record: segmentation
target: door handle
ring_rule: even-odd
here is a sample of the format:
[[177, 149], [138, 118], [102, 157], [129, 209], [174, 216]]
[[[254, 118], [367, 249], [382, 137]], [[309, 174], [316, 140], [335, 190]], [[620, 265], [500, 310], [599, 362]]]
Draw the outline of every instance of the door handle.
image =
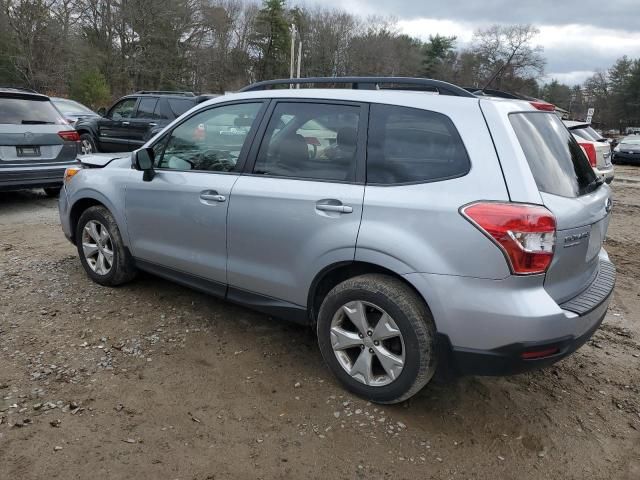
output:
[[202, 192], [200, 195], [200, 199], [207, 201], [224, 202], [226, 201], [226, 197], [223, 195], [221, 195], [214, 191], [209, 191], [211, 192]]
[[151, 122], [150, 121], [149, 126], [153, 127], [157, 126], [157, 123], [153, 122]]
[[130, 122], [126, 121], [124, 121], [120, 124], [123, 126], [129, 126], [130, 124]]
[[353, 209], [351, 206], [339, 204], [340, 205], [334, 204], [329, 204], [323, 203], [316, 205], [316, 209], [322, 211], [342, 213], [352, 213]]

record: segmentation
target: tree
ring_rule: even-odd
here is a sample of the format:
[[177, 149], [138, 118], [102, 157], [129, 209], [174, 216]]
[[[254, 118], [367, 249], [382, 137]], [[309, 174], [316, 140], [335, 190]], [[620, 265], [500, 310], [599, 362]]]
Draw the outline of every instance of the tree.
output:
[[477, 30], [474, 34], [471, 51], [477, 58], [479, 65], [478, 72], [480, 76], [479, 81], [483, 86], [516, 91], [528, 80], [535, 80], [541, 78], [544, 72], [545, 61], [542, 55], [542, 47], [532, 45], [533, 40], [540, 31], [531, 25], [513, 25], [507, 26], [495, 25], [485, 29]]
[[448, 37], [437, 34], [429, 36], [429, 40], [424, 45], [422, 51], [424, 56], [423, 65], [423, 75], [431, 78], [441, 76], [441, 68], [445, 60], [451, 62], [455, 60], [455, 56], [454, 52], [456, 40], [455, 36]]
[[70, 91], [70, 95], [77, 100], [95, 110], [109, 102], [111, 95], [110, 90], [105, 77], [98, 69], [94, 68], [80, 74], [71, 84]]
[[290, 39], [289, 24], [286, 13], [284, 0], [264, 0], [263, 6], [256, 18], [251, 43], [251, 47], [256, 51], [255, 73], [258, 80], [288, 77], [290, 48]]

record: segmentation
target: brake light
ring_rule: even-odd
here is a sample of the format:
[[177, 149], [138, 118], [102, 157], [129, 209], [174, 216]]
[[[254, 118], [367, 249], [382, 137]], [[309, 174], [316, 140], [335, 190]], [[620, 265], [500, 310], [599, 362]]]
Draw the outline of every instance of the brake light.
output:
[[579, 141], [579, 144], [583, 149], [588, 159], [591, 166], [594, 167], [596, 166], [596, 150], [594, 145], [590, 143], [580, 143]]
[[554, 215], [543, 206], [513, 203], [479, 202], [465, 206], [461, 210], [461, 214], [486, 235], [503, 251], [513, 273], [519, 275], [537, 274], [546, 272], [553, 258], [556, 234], [556, 223]]
[[547, 102], [539, 101], [530, 101], [529, 103], [535, 108], [538, 110], [545, 111], [555, 111], [556, 109], [555, 105], [552, 104]]
[[80, 137], [77, 131], [75, 130], [65, 130], [67, 131], [62, 131], [58, 132], [58, 134], [63, 140], [68, 141], [78, 142], [80, 141]]

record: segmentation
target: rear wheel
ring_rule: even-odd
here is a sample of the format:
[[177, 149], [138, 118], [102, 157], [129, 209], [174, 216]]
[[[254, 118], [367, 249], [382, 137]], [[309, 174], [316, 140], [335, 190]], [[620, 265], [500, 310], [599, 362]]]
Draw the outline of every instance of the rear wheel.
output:
[[53, 198], [58, 197], [61, 190], [61, 187], [49, 187], [43, 189], [46, 195]]
[[317, 331], [319, 344], [323, 357], [335, 376], [350, 391], [369, 400], [380, 403], [396, 403], [406, 400], [424, 387], [434, 375], [436, 365], [435, 328], [432, 316], [425, 303], [414, 290], [400, 280], [387, 275], [369, 274], [348, 279], [331, 290], [323, 301], [318, 317]]
[[79, 255], [83, 266], [87, 274], [97, 283], [107, 286], [116, 286], [132, 280], [137, 273], [132, 259], [124, 244], [115, 220], [110, 212], [104, 206], [93, 206], [83, 212], [78, 222], [75, 236]]
[[80, 134], [80, 142], [81, 154], [86, 154], [99, 153], [94, 139], [91, 134], [87, 133]]

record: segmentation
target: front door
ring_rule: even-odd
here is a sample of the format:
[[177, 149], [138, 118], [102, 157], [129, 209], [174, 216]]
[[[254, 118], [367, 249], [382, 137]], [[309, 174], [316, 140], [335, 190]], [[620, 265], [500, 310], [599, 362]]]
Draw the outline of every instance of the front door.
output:
[[315, 274], [332, 263], [353, 260], [364, 195], [363, 172], [366, 125], [366, 107], [358, 104], [281, 101], [275, 104], [259, 148], [254, 144], [251, 156], [254, 161], [250, 172], [240, 177], [233, 188], [229, 211], [228, 229], [229, 237], [228, 279], [230, 287], [281, 300], [300, 306], [306, 306], [309, 287]]
[[126, 188], [126, 215], [132, 253], [137, 260], [172, 271], [176, 275], [184, 275], [195, 282], [201, 279], [218, 286], [208, 289], [223, 296], [226, 283], [227, 239], [226, 223], [230, 194], [246, 157], [253, 126], [263, 106], [261, 101], [214, 106], [190, 116], [158, 140], [153, 147], [156, 154], [155, 162], [156, 176], [150, 181], [144, 182], [140, 171], [138, 180]]
[[130, 128], [130, 123], [134, 114], [137, 98], [125, 98], [114, 105], [104, 117], [98, 120], [98, 139], [100, 150], [107, 152], [123, 152], [131, 150], [129, 140]]

